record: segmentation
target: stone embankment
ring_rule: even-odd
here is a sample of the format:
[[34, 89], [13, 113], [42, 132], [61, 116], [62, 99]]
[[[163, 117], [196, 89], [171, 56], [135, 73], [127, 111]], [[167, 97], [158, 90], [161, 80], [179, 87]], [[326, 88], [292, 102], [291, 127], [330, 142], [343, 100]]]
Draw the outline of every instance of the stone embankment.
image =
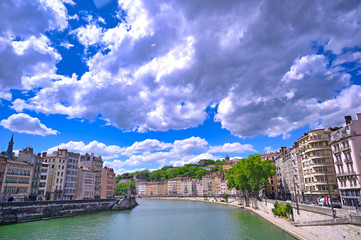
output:
[[121, 200], [111, 199], [87, 200], [78, 200], [56, 201], [23, 202], [4, 202], [0, 203], [0, 225], [17, 223], [41, 220], [64, 217], [87, 214], [103, 211], [121, 210], [133, 208], [138, 205], [135, 198], [126, 198]]

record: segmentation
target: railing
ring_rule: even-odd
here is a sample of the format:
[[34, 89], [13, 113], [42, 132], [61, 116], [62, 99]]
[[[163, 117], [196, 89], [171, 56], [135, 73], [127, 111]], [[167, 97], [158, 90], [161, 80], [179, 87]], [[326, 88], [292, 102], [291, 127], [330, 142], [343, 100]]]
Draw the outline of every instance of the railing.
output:
[[349, 171], [349, 172], [340, 173], [336, 173], [336, 176], [338, 177], [341, 176], [339, 177], [344, 176], [355, 175], [357, 174], [353, 171]]
[[352, 161], [353, 163], [352, 158], [346, 158], [345, 160], [344, 158], [344, 163], [352, 163]]
[[342, 164], [342, 160], [337, 160], [336, 159], [335, 164], [338, 165]]

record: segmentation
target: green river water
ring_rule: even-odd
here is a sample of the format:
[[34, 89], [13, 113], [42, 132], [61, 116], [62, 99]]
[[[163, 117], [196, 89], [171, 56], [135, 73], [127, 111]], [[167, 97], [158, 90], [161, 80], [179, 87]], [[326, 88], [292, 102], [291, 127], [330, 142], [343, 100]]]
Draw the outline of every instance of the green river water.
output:
[[150, 200], [141, 199], [137, 200], [140, 205], [134, 209], [116, 212], [111, 212], [67, 218], [10, 225], [0, 226], [0, 239], [24, 239], [28, 240], [39, 239], [101, 239], [156, 240], [190, 240], [194, 239], [205, 240], [216, 239], [214, 240], [251, 239], [265, 239], [269, 240], [276, 239], [280, 240], [285, 239], [296, 239], [291, 236], [260, 217], [256, 214], [248, 210], [241, 209], [234, 207], [201, 202], [185, 201], [159, 200]]

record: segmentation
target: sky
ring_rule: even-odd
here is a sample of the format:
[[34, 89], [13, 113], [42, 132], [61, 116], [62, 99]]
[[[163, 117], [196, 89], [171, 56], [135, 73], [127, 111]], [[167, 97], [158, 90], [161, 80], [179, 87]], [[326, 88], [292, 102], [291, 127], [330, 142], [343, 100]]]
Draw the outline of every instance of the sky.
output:
[[361, 113], [361, 0], [308, 1], [170, 0], [78, 0], [0, 0], [0, 151], [6, 151], [12, 133], [14, 133], [14, 150], [20, 150], [31, 145], [35, 152], [52, 151], [62, 148], [81, 153], [92, 153], [102, 156], [106, 166], [114, 168], [117, 173], [159, 168], [166, 165], [181, 166], [187, 163], [195, 163], [200, 159], [218, 159], [226, 157], [246, 157], [251, 154], [273, 151], [283, 146], [290, 147], [303, 133], [316, 128], [327, 128], [344, 124], [344, 116]]

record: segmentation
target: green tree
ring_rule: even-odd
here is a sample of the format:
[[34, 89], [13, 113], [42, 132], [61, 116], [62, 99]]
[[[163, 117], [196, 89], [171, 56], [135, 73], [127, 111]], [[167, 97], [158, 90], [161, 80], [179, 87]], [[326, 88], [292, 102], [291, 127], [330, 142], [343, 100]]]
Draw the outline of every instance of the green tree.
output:
[[275, 174], [275, 166], [268, 160], [262, 162], [259, 154], [252, 154], [247, 158], [240, 161], [228, 170], [226, 178], [228, 180], [227, 185], [229, 189], [234, 188], [238, 190], [242, 190], [244, 194], [246, 202], [246, 206], [249, 206], [249, 194], [252, 193], [256, 197], [258, 197], [258, 194], [261, 189], [267, 186], [269, 178]]
[[127, 189], [132, 188], [130, 189], [135, 189], [135, 185], [134, 182], [129, 182], [127, 183], [120, 183], [116, 184], [116, 188], [115, 195], [120, 196], [122, 196], [126, 194], [127, 190]]

